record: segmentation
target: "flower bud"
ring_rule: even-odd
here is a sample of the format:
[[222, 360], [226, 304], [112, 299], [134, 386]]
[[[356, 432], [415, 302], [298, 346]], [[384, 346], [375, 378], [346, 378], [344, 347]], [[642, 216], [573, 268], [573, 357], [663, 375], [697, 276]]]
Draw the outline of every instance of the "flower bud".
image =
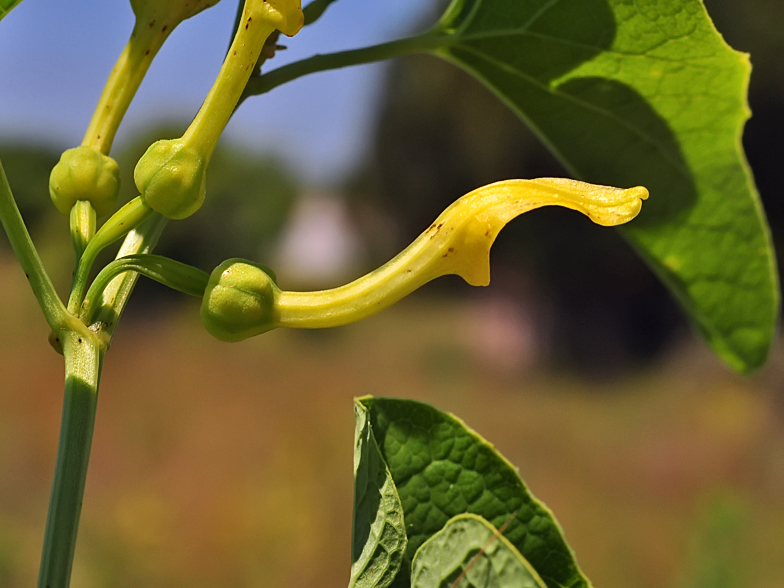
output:
[[207, 331], [220, 340], [230, 342], [236, 342], [265, 332], [278, 326], [278, 313], [276, 304], [280, 291], [275, 282], [275, 277], [270, 270], [252, 262], [239, 259], [229, 259], [218, 266], [211, 274], [204, 294], [201, 309], [201, 319]]
[[50, 196], [54, 204], [61, 213], [68, 214], [75, 203], [80, 200], [89, 201], [99, 217], [107, 214], [114, 208], [119, 192], [120, 181], [118, 164], [112, 158], [90, 147], [80, 146], [65, 151], [50, 174], [49, 187]]
[[201, 152], [186, 145], [180, 138], [176, 140], [161, 140], [151, 145], [139, 161], [134, 172], [134, 180], [145, 204], [167, 218], [178, 219], [186, 218], [198, 210], [204, 202], [206, 191], [206, 161]]

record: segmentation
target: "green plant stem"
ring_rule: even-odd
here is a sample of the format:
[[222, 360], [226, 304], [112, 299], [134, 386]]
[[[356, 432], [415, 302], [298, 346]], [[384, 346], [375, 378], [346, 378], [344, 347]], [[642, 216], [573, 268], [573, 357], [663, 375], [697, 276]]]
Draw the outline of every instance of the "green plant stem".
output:
[[[45, 533], [38, 588], [68, 588], [69, 584], [93, 433], [102, 360], [117, 322], [104, 330], [91, 331], [66, 311], [73, 324], [61, 329], [59, 336], [63, 347], [66, 369], [64, 405], [57, 460]], [[150, 251], [156, 243], [167, 220], [159, 215], [155, 215], [141, 226], [128, 234], [118, 256]], [[127, 273], [112, 282], [104, 292], [104, 298], [109, 290], [110, 300], [101, 310], [107, 312], [111, 311], [116, 319], [121, 313], [129, 297], [138, 274]]]
[[133, 271], [186, 294], [202, 298], [210, 276], [205, 272], [199, 269], [166, 257], [146, 254], [137, 254], [119, 258], [106, 265], [99, 273], [93, 281], [85, 297], [83, 305], [82, 318], [86, 324], [90, 324], [91, 319], [102, 299], [102, 294], [105, 289], [114, 278], [126, 272]]
[[48, 323], [54, 331], [58, 331], [71, 322], [71, 318], [56, 292], [50, 278], [43, 265], [28, 232], [14, 199], [1, 162], [0, 164], [0, 219], [16, 256], [27, 278]]
[[422, 35], [358, 49], [326, 54], [318, 54], [306, 59], [283, 66], [263, 75], [252, 77], [248, 82], [237, 106], [250, 96], [263, 94], [283, 84], [308, 74], [335, 69], [381, 61], [413, 53], [428, 52], [441, 47], [450, 40], [442, 34], [427, 33]]
[[105, 348], [96, 337], [69, 330], [60, 334], [65, 360], [65, 389], [59, 446], [45, 533], [38, 588], [67, 588], [69, 583], [81, 509], [94, 425], [100, 374]]

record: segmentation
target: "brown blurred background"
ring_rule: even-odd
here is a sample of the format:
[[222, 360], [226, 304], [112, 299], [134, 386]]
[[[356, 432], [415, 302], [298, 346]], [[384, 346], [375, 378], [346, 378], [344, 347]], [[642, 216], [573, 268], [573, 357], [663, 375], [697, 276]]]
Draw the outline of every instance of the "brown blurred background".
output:
[[[492, 252], [492, 286], [474, 290], [455, 278], [440, 279], [376, 318], [328, 332], [275, 332], [238, 344], [217, 343], [200, 328], [197, 302], [142, 280], [106, 362], [74, 575], [73, 587], [339, 587], [348, 583], [352, 481], [352, 397], [368, 394], [417, 398], [458, 414], [516, 464], [532, 491], [554, 509], [583, 568], [596, 586], [634, 588], [767, 588], [784, 584], [784, 359], [780, 342], [767, 369], [748, 379], [731, 374], [697, 340], [662, 287], [615, 231], [598, 228], [568, 210], [539, 210], [504, 229]], [[388, 69], [372, 145], [365, 162], [340, 184], [308, 187], [279, 161], [224, 144], [211, 165], [207, 205], [195, 217], [169, 226], [158, 251], [208, 270], [227, 257], [247, 257], [274, 267], [284, 288], [321, 288], [339, 284], [386, 261], [425, 228], [450, 201], [479, 185], [504, 178], [563, 175], [559, 165], [504, 107], [468, 76], [435, 59], [412, 56]], [[0, 588], [24, 588], [35, 583], [57, 441], [61, 405], [62, 364], [46, 343], [46, 327], [4, 237], [0, 237], [0, 375]], [[778, 180], [784, 155], [784, 5], [778, 0], [749, 0], [741, 10], [728, 0], [706, 0], [718, 27], [733, 46], [752, 53], [751, 118], [743, 140], [772, 225], [779, 255], [784, 251], [784, 207]], [[66, 224], [45, 198], [48, 174], [59, 154], [51, 147], [0, 144], [0, 158], [46, 263], [60, 288], [66, 289], [71, 261]], [[174, 126], [151, 129], [117, 151], [129, 199], [133, 164], [153, 138], [175, 134]]]

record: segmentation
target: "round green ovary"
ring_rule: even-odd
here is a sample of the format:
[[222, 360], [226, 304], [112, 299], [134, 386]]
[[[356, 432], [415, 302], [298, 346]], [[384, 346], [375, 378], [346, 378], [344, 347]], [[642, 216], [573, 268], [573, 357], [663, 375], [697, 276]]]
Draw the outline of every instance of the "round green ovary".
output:
[[186, 218], [198, 210], [204, 202], [206, 191], [206, 171], [207, 163], [204, 156], [197, 150], [186, 145], [182, 140], [160, 140], [149, 147], [137, 164], [134, 173], [134, 180], [143, 200], [149, 207], [168, 218], [175, 219]]
[[80, 146], [64, 152], [51, 172], [49, 184], [50, 196], [54, 204], [61, 213], [68, 214], [75, 203], [80, 200], [89, 201], [99, 217], [108, 214], [116, 204], [120, 183], [118, 165], [113, 159], [90, 147]]
[[260, 266], [243, 260], [230, 259], [218, 266], [211, 274], [203, 299], [201, 309], [201, 318], [206, 330], [221, 341], [234, 342], [271, 330], [277, 326], [277, 313], [274, 303], [281, 292], [267, 271]]

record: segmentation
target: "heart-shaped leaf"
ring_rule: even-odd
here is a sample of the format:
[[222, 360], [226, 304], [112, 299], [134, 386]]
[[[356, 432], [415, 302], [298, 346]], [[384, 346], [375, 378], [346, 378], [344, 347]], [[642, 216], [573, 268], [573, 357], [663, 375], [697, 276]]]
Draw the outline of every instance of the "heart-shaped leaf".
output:
[[407, 400], [365, 397], [358, 400], [367, 409], [373, 433], [396, 486], [404, 511], [408, 543], [401, 569], [393, 585], [397, 588], [409, 588], [412, 560], [418, 549], [454, 516], [469, 513], [481, 516], [497, 528], [505, 527], [504, 536], [532, 566], [549, 588], [590, 588], [590, 583], [580, 570], [555, 518], [547, 507], [531, 495], [515, 468], [486, 441], [457, 418], [423, 403]]

